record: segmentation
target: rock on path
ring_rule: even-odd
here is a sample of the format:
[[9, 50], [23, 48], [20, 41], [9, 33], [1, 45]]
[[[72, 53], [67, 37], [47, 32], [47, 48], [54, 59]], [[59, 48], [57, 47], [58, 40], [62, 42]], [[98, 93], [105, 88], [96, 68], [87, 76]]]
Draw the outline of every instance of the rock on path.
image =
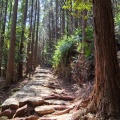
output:
[[[3, 103], [2, 106], [2, 110], [0, 114], [0, 117], [3, 117], [3, 115], [7, 117], [12, 120], [17, 120], [21, 119], [28, 120], [35, 120], [44, 118], [44, 115], [56, 112], [56, 109], [54, 108], [63, 109], [67, 108], [67, 104], [68, 106], [69, 101], [74, 99], [74, 97], [69, 95], [70, 94], [64, 94], [64, 90], [62, 90], [58, 81], [54, 77], [50, 70], [41, 69], [37, 69], [37, 71], [33, 78], [19, 91], [17, 92]], [[60, 116], [55, 118], [58, 119], [56, 118], [60, 119]], [[47, 100], [45, 100], [45, 98], [50, 98]], [[60, 107], [54, 105], [61, 105]], [[66, 101], [66, 99], [67, 95], [68, 97]], [[70, 115], [72, 114], [68, 115], [66, 116], [72, 116]], [[65, 107], [62, 106], [64, 105]], [[63, 101], [62, 99], [63, 97]], [[15, 112], [12, 112], [13, 111]], [[54, 119], [54, 116], [53, 117]]]

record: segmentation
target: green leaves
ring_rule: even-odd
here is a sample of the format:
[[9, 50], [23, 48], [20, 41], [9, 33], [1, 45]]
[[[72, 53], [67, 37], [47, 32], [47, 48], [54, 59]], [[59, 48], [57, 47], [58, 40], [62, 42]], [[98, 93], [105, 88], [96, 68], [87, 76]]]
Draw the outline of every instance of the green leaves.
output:
[[56, 69], [59, 68], [60, 65], [67, 66], [65, 65], [70, 64], [71, 61], [70, 61], [73, 56], [74, 58], [75, 54], [71, 54], [75, 51], [78, 53], [83, 50], [84, 47], [84, 52], [85, 52], [84, 54], [87, 59], [91, 54], [92, 52], [93, 47], [94, 49], [94, 44], [91, 43], [93, 43], [92, 39], [93, 41], [93, 28], [90, 26], [86, 28], [86, 39], [92, 42], [90, 43], [82, 42], [82, 32], [81, 28], [77, 29], [72, 36], [66, 37], [68, 36], [65, 36], [61, 39], [59, 41], [55, 48], [54, 55], [53, 54], [53, 59], [52, 63], [54, 68]]
[[70, 37], [64, 36], [63, 38], [59, 40], [58, 44], [56, 45], [56, 49], [53, 56], [53, 61], [52, 61], [54, 69], [55, 68], [57, 68], [60, 64], [67, 65], [67, 63], [71, 62], [67, 60], [69, 60], [70, 59], [68, 58], [72, 56], [69, 56], [72, 50], [73, 51], [75, 48], [75, 44], [77, 44], [78, 40], [74, 38], [76, 37], [72, 36], [68, 36]]
[[[92, 7], [92, 3], [90, 2], [84, 2], [81, 0], [72, 0], [72, 2], [71, 4], [71, 0], [67, 0], [66, 3], [65, 7], [64, 5], [63, 8], [64, 9], [71, 9], [71, 6], [73, 10], [78, 10], [80, 12], [86, 9], [86, 10], [90, 11]], [[70, 5], [72, 4], [72, 6]]]

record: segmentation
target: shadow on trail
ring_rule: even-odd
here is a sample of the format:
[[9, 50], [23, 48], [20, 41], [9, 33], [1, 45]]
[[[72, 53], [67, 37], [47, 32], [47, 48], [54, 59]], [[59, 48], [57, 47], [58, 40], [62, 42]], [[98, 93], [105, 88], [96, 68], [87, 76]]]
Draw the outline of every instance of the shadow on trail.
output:
[[[34, 116], [35, 120], [60, 120], [64, 119], [67, 120], [71, 120], [73, 116], [74, 112], [75, 114], [77, 110], [78, 111], [81, 100], [79, 101], [75, 101], [76, 96], [78, 96], [77, 90], [79, 89], [77, 85], [75, 84], [65, 83], [67, 84], [61, 84], [61, 82], [51, 73], [53, 72], [48, 69], [42, 69], [38, 68], [36, 71], [36, 72], [32, 78], [31, 79], [21, 90], [17, 92], [3, 103], [2, 106], [2, 108], [6, 108], [0, 113], [0, 116], [2, 116], [2, 114], [12, 120], [18, 120], [18, 118], [21, 118], [21, 120], [27, 120], [28, 118], [32, 118], [30, 119], [33, 120], [32, 116], [33, 118]], [[7, 112], [7, 114], [5, 114], [7, 109], [11, 109], [11, 107], [17, 107], [14, 109], [15, 113], [13, 114], [9, 113], [9, 117]], [[32, 106], [32, 111], [34, 111], [32, 114], [31, 111], [29, 109], [30, 106]], [[27, 117], [25, 111], [27, 111], [27, 113], [31, 113]]]

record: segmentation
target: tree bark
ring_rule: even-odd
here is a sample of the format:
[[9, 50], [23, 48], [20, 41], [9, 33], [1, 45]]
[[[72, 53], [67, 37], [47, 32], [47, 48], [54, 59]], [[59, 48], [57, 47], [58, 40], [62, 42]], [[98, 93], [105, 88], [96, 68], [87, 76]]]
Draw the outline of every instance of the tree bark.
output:
[[55, 3], [56, 4], [55, 9], [56, 10], [55, 17], [55, 39], [57, 44], [58, 34], [58, 0], [56, 0]]
[[94, 26], [95, 32], [94, 30], [95, 38], [95, 81], [94, 92], [92, 101], [90, 107], [96, 111], [97, 111], [97, 115], [98, 119], [112, 120], [116, 120], [120, 119], [120, 103], [119, 105], [120, 99], [120, 82], [119, 70], [118, 66], [115, 41], [114, 26], [113, 15], [112, 11], [111, 0], [93, 0], [93, 4], [94, 22]]
[[34, 67], [37, 67], [38, 61], [37, 63], [38, 59], [37, 60], [38, 57], [38, 38], [39, 32], [38, 34], [39, 26], [39, 22], [40, 18], [39, 20], [40, 16], [39, 18], [40, 14], [39, 16], [40, 12], [40, 1], [38, 0], [38, 8], [37, 12], [38, 10], [37, 17], [37, 21], [36, 34], [36, 38], [35, 45], [34, 58]]
[[[36, 8], [33, 9], [34, 13], [33, 15], [34, 15], [33, 19], [34, 18], [33, 22], [32, 35], [31, 47], [31, 51], [30, 62], [30, 69], [33, 70], [34, 70], [34, 55], [35, 41], [35, 35], [36, 21], [37, 7], [37, 0], [35, 2], [35, 6], [34, 7]], [[33, 3], [34, 3], [34, 2], [33, 1]]]
[[15, 75], [14, 77], [15, 74], [14, 71], [15, 73], [14, 68], [14, 62], [15, 52], [15, 48], [16, 34], [16, 29], [17, 15], [18, 1], [19, 0], [14, 0], [14, 4], [13, 13], [12, 22], [11, 33], [10, 42], [10, 46], [8, 56], [7, 70], [6, 73], [6, 84], [12, 84], [10, 83], [15, 82], [15, 77], [14, 79]]
[[[4, 31], [1, 31], [0, 34], [0, 77], [2, 73], [2, 68], [1, 70], [2, 64], [2, 57], [3, 45], [3, 41], [2, 36], [3, 38], [3, 33], [2, 32]], [[4, 4], [3, 0], [1, 1], [0, 10], [0, 29], [4, 29], [1, 27], [3, 26], [2, 21], [3, 23], [3, 2]]]
[[32, 36], [31, 38], [32, 30], [33, 16], [33, 0], [32, 1], [31, 7], [31, 11], [30, 15], [31, 13], [30, 18], [30, 28], [28, 37], [29, 39], [27, 47], [27, 57], [26, 70], [26, 74], [28, 74], [30, 72], [31, 66], [30, 67], [31, 59], [30, 61], [31, 57], [31, 42]]
[[22, 57], [23, 53], [23, 49], [24, 47], [23, 43], [25, 38], [24, 39], [24, 35], [26, 24], [27, 14], [28, 4], [28, 0], [26, 0], [24, 8], [25, 8], [24, 11], [23, 15], [24, 14], [22, 25], [21, 39], [20, 48], [20, 55], [21, 59], [19, 63], [19, 70], [18, 68], [19, 72], [18, 70], [18, 75], [20, 79], [23, 77], [23, 55]]

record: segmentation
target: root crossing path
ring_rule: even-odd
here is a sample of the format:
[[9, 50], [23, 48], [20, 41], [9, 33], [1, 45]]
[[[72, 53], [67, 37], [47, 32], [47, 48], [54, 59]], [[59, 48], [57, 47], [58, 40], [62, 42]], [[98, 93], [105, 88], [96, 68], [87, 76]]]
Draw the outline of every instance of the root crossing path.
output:
[[7, 119], [14, 120], [64, 120], [74, 120], [79, 119], [79, 112], [84, 109], [85, 105], [86, 104], [80, 104], [82, 103], [82, 99], [77, 100], [76, 98], [75, 100], [79, 87], [74, 83], [72, 84], [69, 82], [63, 84], [63, 82], [56, 78], [49, 69], [45, 69], [37, 68], [35, 73], [32, 78], [22, 89], [17, 92], [12, 96], [3, 102], [2, 107], [1, 105], [2, 109], [0, 115], [0, 120], [9, 120]]

